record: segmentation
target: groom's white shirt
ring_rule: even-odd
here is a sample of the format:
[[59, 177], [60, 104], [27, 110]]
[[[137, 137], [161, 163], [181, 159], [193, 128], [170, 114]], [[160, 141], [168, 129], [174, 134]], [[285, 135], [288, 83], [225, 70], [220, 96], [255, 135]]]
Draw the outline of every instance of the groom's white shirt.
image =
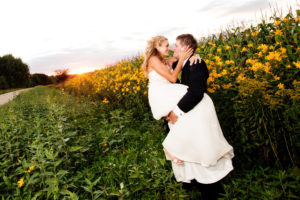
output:
[[[178, 119], [184, 115], [185, 114], [177, 105], [176, 107], [173, 111], [178, 117]], [[189, 58], [188, 58], [184, 61], [183, 66], [184, 68], [184, 66]]]

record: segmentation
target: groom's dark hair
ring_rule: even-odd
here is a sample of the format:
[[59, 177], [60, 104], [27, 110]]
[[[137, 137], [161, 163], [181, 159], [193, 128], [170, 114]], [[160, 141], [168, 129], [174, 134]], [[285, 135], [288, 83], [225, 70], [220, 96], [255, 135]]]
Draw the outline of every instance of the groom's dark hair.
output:
[[189, 47], [193, 49], [194, 50], [193, 53], [196, 51], [197, 47], [197, 41], [194, 37], [193, 35], [189, 34], [184, 34], [177, 36], [176, 40], [178, 40], [182, 43], [181, 44]]

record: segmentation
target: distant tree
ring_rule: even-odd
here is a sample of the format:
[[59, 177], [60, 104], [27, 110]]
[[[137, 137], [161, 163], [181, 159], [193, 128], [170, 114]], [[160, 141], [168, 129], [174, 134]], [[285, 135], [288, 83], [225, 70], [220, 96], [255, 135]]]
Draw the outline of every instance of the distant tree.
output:
[[28, 66], [25, 63], [24, 64], [20, 58], [16, 58], [14, 57], [10, 54], [0, 57], [0, 68], [1, 84], [3, 84], [1, 87], [4, 87], [5, 81], [9, 88], [23, 87], [27, 87], [29, 82], [29, 77], [30, 75]]
[[60, 83], [65, 81], [69, 78], [69, 74], [67, 73], [69, 73], [69, 69], [64, 69], [60, 70], [55, 70], [56, 83]]
[[5, 76], [0, 76], [0, 89], [5, 89], [9, 88], [9, 86], [6, 80]]
[[38, 73], [34, 73], [36, 74], [33, 74], [29, 77], [31, 77], [31, 84], [29, 85], [33, 86], [40, 85], [45, 85], [53, 83], [50, 77], [45, 74]]

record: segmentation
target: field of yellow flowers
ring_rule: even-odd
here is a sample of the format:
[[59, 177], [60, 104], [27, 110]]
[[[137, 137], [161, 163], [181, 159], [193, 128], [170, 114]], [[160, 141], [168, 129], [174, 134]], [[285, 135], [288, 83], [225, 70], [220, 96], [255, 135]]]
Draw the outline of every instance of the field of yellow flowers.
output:
[[[222, 33], [218, 36], [214, 35], [212, 37], [203, 39], [200, 43], [196, 53], [200, 54], [207, 64], [210, 72], [208, 92], [213, 94], [217, 89], [226, 90], [230, 88], [237, 89], [244, 98], [251, 97], [257, 92], [262, 94], [261, 101], [271, 109], [275, 109], [279, 107], [284, 103], [284, 99], [295, 101], [299, 100], [299, 93], [300, 81], [295, 77], [299, 74], [300, 64], [299, 57], [300, 49], [298, 45], [299, 41], [299, 17], [294, 17], [290, 14], [283, 18], [273, 17], [273, 23], [268, 23], [264, 21], [256, 27], [251, 27], [244, 30], [237, 28], [231, 32]], [[74, 92], [79, 95], [93, 96], [105, 103], [114, 103], [120, 101], [124, 98], [135, 98], [136, 96], [147, 95], [147, 80], [140, 69], [144, 57], [142, 56], [129, 60], [121, 61], [116, 65], [91, 73], [84, 74], [66, 82], [64, 86], [66, 90]]]

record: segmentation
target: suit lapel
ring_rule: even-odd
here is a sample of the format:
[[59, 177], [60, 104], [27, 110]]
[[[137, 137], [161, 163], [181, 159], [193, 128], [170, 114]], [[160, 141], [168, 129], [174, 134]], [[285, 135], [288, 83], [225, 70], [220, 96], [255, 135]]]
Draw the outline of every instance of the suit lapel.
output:
[[181, 78], [181, 82], [182, 84], [186, 84], [188, 81], [189, 69], [190, 65], [189, 67], [190, 63], [190, 62], [188, 59], [187, 61], [183, 67], [182, 72]]

